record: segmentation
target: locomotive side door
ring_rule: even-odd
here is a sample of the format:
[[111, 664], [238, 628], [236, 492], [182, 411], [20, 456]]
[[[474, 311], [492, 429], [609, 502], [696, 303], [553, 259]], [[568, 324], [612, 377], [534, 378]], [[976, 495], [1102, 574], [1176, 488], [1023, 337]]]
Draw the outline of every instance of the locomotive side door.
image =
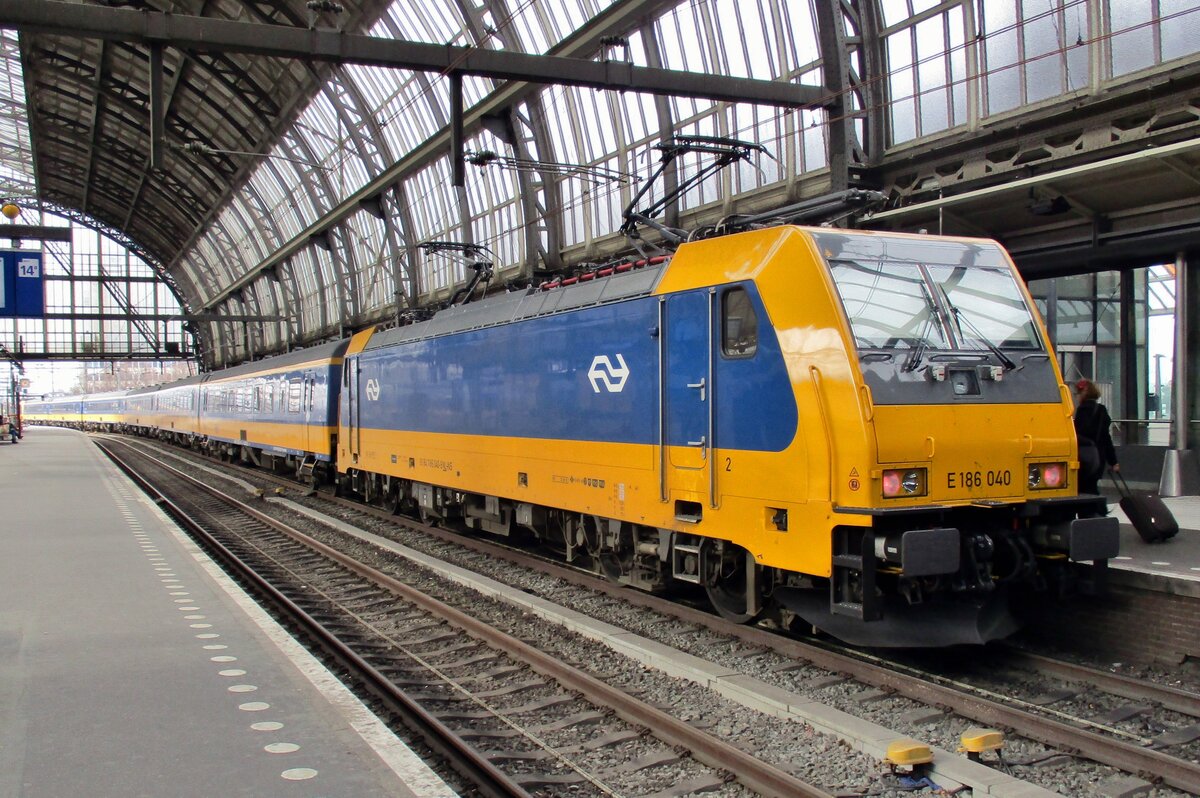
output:
[[668, 296], [664, 304], [662, 325], [664, 353], [661, 386], [663, 402], [661, 434], [665, 443], [663, 459], [663, 498], [668, 499], [670, 494], [688, 493], [694, 495], [684, 500], [702, 504], [708, 494], [713, 442], [712, 393], [712, 334], [711, 292], [696, 291]]
[[360, 451], [360, 404], [361, 403], [359, 357], [345, 359], [346, 377], [344, 381], [346, 396], [345, 406], [346, 410], [347, 432], [346, 442], [352, 464], [358, 462]]

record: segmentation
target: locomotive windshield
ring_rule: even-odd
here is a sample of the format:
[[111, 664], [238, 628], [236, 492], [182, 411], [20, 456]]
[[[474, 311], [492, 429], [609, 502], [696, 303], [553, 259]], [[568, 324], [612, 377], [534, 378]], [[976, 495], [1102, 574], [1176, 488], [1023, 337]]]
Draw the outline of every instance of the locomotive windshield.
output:
[[859, 348], [912, 348], [1015, 349], [1028, 351], [1041, 349], [1031, 314], [1010, 272], [1006, 269], [953, 267], [935, 265], [833, 261], [830, 267]]
[[858, 349], [979, 350], [994, 352], [1003, 362], [1009, 360], [1003, 350], [1041, 351], [1042, 346], [1030, 309], [1007, 263], [997, 246], [944, 241], [918, 242], [880, 237], [861, 237], [851, 245], [850, 236], [838, 234], [817, 235], [852, 328]]

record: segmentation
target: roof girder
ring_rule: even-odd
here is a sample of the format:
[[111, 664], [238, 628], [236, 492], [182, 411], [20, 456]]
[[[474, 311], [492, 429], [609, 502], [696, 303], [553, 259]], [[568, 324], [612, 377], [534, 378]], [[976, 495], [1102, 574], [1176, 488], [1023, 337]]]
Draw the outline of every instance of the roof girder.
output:
[[[447, 149], [450, 133], [446, 121], [442, 130], [402, 157], [360, 189], [343, 199], [338, 205], [286, 242], [274, 253], [249, 269], [245, 275], [228, 288], [209, 299], [204, 305], [205, 309], [216, 307], [226, 298], [306, 249], [314, 236], [323, 234], [359, 210], [364, 201], [403, 186], [401, 178], [422, 168]], [[579, 58], [598, 49], [602, 38], [639, 28], [660, 11], [673, 5], [673, 0], [624, 0], [612, 4], [586, 28], [577, 31], [553, 47], [549, 52], [558, 56]], [[527, 83], [511, 82], [500, 86], [465, 114], [465, 127], [469, 131], [479, 128], [484, 118], [514, 106], [535, 93], [538, 87]], [[186, 251], [196, 239], [194, 235], [181, 250]], [[440, 109], [434, 106], [433, 112], [440, 115]]]
[[31, 3], [24, 0], [0, 0], [0, 25], [22, 31], [150, 44], [157, 43], [204, 52], [235, 52], [265, 56], [381, 66], [442, 73], [455, 73], [523, 82], [544, 83], [735, 102], [747, 102], [798, 107], [820, 105], [828, 100], [824, 87], [634, 66], [626, 63], [550, 55], [536, 55], [472, 47], [397, 40], [366, 35], [249, 22], [76, 4], [53, 0]]

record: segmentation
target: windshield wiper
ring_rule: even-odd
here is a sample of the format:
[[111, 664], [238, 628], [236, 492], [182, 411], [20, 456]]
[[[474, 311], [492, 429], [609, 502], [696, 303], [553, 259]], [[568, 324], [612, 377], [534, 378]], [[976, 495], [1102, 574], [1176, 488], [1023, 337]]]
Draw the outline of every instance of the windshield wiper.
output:
[[902, 372], [910, 372], [916, 370], [920, 365], [926, 350], [928, 349], [929, 345], [927, 336], [931, 329], [933, 322], [933, 316], [926, 320], [925, 325], [920, 334], [919, 340], [910, 352], [902, 367]]
[[910, 372], [919, 368], [925, 352], [929, 347], [928, 335], [932, 330], [935, 320], [941, 316], [941, 311], [928, 290], [923, 280], [919, 285], [931, 313], [927, 318], [921, 331], [917, 342], [906, 359], [901, 370], [905, 372]]
[[1016, 363], [1010, 358], [994, 343], [983, 334], [958, 307], [951, 302], [945, 289], [939, 284], [937, 288], [945, 305], [953, 315], [958, 326], [961, 339], [962, 328], [964, 324], [974, 336], [977, 341], [981, 343], [999, 359], [1006, 371], [1016, 369]]

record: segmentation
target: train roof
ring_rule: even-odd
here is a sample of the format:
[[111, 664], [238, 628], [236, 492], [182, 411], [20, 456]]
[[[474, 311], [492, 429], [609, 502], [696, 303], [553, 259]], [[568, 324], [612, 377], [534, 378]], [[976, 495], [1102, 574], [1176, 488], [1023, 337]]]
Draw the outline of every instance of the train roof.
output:
[[201, 383], [206, 377], [206, 375], [195, 375], [167, 383], [159, 383], [154, 385], [141, 387], [133, 389], [127, 392], [126, 396], [133, 396], [157, 393], [163, 391], [186, 387]]
[[830, 228], [800, 228], [810, 235], [825, 257], [831, 259], [850, 259], [872, 261], [916, 262], [934, 265], [995, 268], [1006, 268], [1008, 263], [999, 244], [991, 239], [922, 236], [886, 232], [845, 230]]
[[559, 285], [553, 288], [531, 288], [490, 296], [478, 301], [444, 309], [428, 320], [374, 334], [364, 350], [369, 350], [422, 339], [507, 323], [540, 316], [647, 295], [653, 292], [663, 274], [663, 264], [655, 264], [623, 273], [612, 273], [605, 276], [584, 276], [572, 285]]
[[38, 399], [28, 398], [24, 400], [22, 404], [26, 406], [34, 404], [54, 404], [76, 402], [81, 401], [83, 397], [79, 395], [62, 395], [64, 396], [46, 397]]
[[91, 394], [86, 394], [78, 395], [72, 398], [76, 400], [85, 401], [99, 401], [117, 399], [125, 397], [131, 392], [128, 388], [123, 390], [113, 391]]
[[268, 371], [273, 371], [318, 360], [337, 358], [343, 355], [350, 339], [343, 339], [271, 357], [256, 361], [252, 361], [208, 374], [205, 378], [210, 381], [221, 380]]

